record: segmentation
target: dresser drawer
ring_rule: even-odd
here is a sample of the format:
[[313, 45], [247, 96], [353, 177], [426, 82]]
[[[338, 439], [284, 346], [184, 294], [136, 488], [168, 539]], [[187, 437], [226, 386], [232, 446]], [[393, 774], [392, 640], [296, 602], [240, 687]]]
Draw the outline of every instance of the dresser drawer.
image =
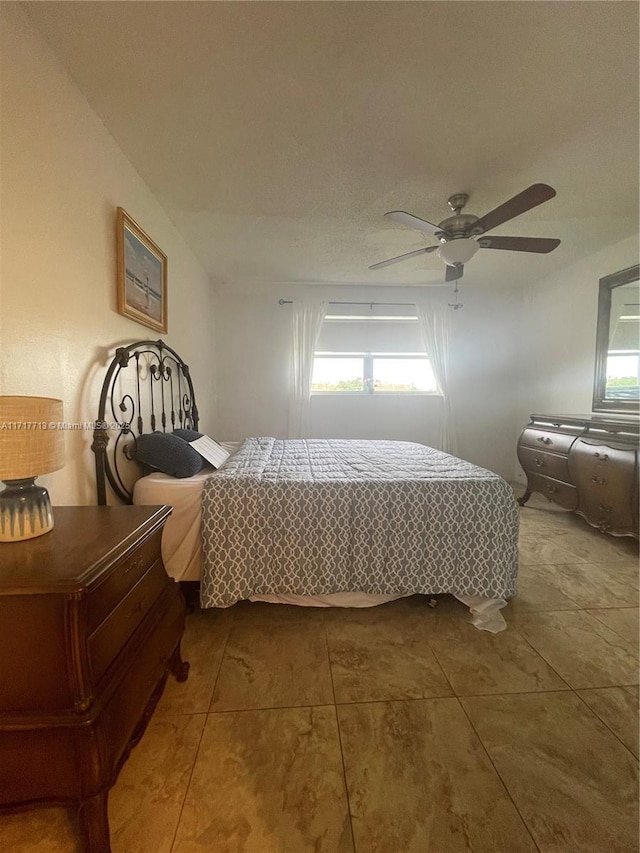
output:
[[94, 631], [112, 611], [129, 591], [135, 585], [148, 569], [161, 555], [161, 531], [158, 531], [142, 542], [115, 566], [111, 572], [99, 586], [91, 592], [88, 602], [88, 633]]
[[586, 517], [588, 521], [604, 531], [631, 532], [638, 529], [634, 511], [637, 487], [636, 452], [634, 448], [599, 444], [594, 441], [579, 439], [572, 449], [569, 460], [571, 475], [580, 492], [578, 511]]
[[88, 643], [89, 659], [94, 685], [98, 682], [146, 615], [162, 591], [171, 583], [161, 560], [157, 560], [89, 638]]
[[576, 509], [578, 502], [577, 495], [577, 491], [575, 487], [566, 483], [546, 477], [540, 474], [528, 473], [529, 487], [533, 490], [544, 494], [556, 503], [565, 508], [573, 510]]
[[158, 601], [157, 607], [162, 613], [155, 611], [150, 616], [155, 625], [126, 674], [117, 692], [113, 695], [105, 714], [106, 738], [110, 746], [114, 760], [112, 770], [116, 768], [134, 732], [134, 742], [144, 729], [148, 717], [143, 717], [140, 725], [141, 716], [152, 695], [163, 682], [162, 675], [167, 672], [168, 662], [182, 635], [185, 618], [185, 606], [177, 590], [167, 590], [167, 595], [162, 596], [162, 601]]
[[625, 534], [637, 532], [637, 520], [630, 504], [617, 503], [605, 494], [600, 495], [591, 494], [580, 496], [578, 513], [584, 516], [592, 525], [596, 526], [603, 532], [609, 532]]
[[520, 437], [519, 444], [528, 447], [549, 451], [555, 453], [568, 454], [570, 448], [580, 431], [576, 429], [575, 433], [567, 432], [559, 433], [551, 430], [547, 430], [532, 428], [525, 428]]
[[574, 477], [586, 483], [587, 479], [594, 483], [598, 483], [604, 479], [609, 485], [626, 489], [630, 495], [635, 479], [636, 453], [635, 448], [601, 444], [583, 439], [578, 439], [573, 446], [570, 457], [570, 469]]
[[540, 473], [546, 476], [559, 480], [570, 483], [571, 479], [569, 473], [568, 458], [565, 456], [556, 455], [526, 447], [518, 447], [518, 457], [523, 468], [526, 472], [535, 473]]

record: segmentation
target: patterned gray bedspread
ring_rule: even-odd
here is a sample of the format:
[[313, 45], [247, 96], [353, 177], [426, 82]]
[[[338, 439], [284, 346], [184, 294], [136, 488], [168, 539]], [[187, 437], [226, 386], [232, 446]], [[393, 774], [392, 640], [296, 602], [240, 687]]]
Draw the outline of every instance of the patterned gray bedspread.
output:
[[280, 440], [265, 437], [247, 439], [235, 455], [205, 482], [202, 503], [203, 571], [200, 598], [203, 607], [225, 606], [252, 595], [281, 594], [319, 595], [347, 591], [386, 594], [423, 593], [453, 593], [497, 598], [514, 596], [517, 570], [518, 511], [510, 486], [498, 475], [431, 448], [410, 442], [330, 440]]

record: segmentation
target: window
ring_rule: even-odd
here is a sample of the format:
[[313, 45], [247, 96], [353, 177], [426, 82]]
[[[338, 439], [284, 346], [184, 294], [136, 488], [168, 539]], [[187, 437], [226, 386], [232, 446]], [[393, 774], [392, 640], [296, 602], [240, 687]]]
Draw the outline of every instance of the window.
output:
[[361, 306], [341, 304], [333, 307], [324, 321], [315, 355], [311, 389], [313, 393], [420, 394], [440, 394], [434, 374], [422, 342], [417, 318], [411, 306], [392, 306], [371, 304], [364, 313]]

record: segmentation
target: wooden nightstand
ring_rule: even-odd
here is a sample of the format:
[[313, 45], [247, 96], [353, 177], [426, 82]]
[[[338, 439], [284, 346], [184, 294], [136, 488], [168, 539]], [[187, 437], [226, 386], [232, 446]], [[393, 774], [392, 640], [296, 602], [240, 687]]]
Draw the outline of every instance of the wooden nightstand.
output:
[[186, 680], [189, 665], [180, 659], [180, 643], [184, 627], [185, 605], [177, 584], [166, 574], [161, 557], [160, 544], [163, 525], [171, 511], [169, 507], [118, 506], [114, 507], [56, 507], [54, 530], [30, 541], [0, 544], [0, 810], [7, 811], [54, 803], [77, 806], [86, 853], [106, 853], [110, 850], [107, 811], [108, 793], [130, 751], [142, 735], [171, 670], [178, 680]]

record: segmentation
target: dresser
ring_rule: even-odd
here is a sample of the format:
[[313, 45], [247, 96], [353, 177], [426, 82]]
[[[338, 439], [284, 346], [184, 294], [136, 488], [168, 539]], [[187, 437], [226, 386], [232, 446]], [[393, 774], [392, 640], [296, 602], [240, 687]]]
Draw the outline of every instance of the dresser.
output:
[[142, 735], [170, 671], [181, 681], [187, 678], [188, 664], [181, 661], [180, 644], [185, 622], [185, 605], [177, 584], [166, 574], [161, 557], [160, 544], [163, 525], [171, 511], [169, 507], [104, 506], [100, 507], [55, 507], [53, 531], [30, 541], [0, 544], [0, 810], [12, 811], [31, 806], [59, 803], [77, 807], [85, 853], [110, 853], [107, 795], [130, 751]]
[[533, 415], [518, 439], [517, 453], [520, 463], [527, 476], [527, 490], [518, 503], [524, 506], [533, 492], [540, 492], [559, 505], [580, 515], [591, 525], [604, 532], [619, 536], [628, 535], [638, 538], [638, 460], [639, 426], [637, 421], [596, 416], [558, 415]]

